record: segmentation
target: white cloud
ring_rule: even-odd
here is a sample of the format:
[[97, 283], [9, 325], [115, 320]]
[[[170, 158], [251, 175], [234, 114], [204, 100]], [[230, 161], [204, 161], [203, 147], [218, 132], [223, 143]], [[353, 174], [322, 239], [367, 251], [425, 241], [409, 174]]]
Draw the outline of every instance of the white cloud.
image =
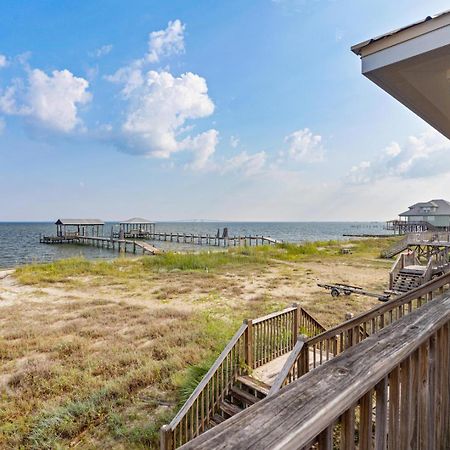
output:
[[422, 178], [450, 172], [450, 141], [435, 130], [431, 129], [418, 136], [410, 136], [402, 146], [396, 142], [392, 142], [384, 149], [380, 153], [373, 161], [365, 161], [353, 167], [347, 175], [347, 181], [354, 184], [361, 184], [386, 178]]
[[113, 45], [111, 44], [108, 44], [104, 45], [91, 52], [89, 52], [89, 56], [97, 58], [100, 58], [107, 55], [112, 51], [113, 47]]
[[82, 123], [78, 116], [78, 106], [88, 103], [91, 99], [91, 94], [87, 91], [89, 84], [84, 78], [75, 77], [69, 70], [53, 71], [50, 76], [37, 68], [29, 72], [26, 86], [20, 80], [7, 88], [0, 96], [0, 110], [6, 114], [26, 116], [35, 123], [46, 128], [62, 132], [70, 132]]
[[186, 166], [195, 171], [207, 169], [210, 162], [210, 157], [214, 154], [218, 141], [218, 130], [211, 129], [194, 137], [195, 138], [188, 137], [180, 143], [180, 148], [189, 150], [194, 153], [194, 160]]
[[123, 85], [121, 92], [127, 107], [125, 117], [120, 127], [120, 134], [115, 140], [118, 147], [129, 153], [143, 155], [157, 158], [168, 159], [176, 152], [192, 152], [192, 160], [185, 165], [192, 170], [203, 170], [211, 167], [210, 157], [214, 154], [218, 141], [218, 131], [214, 129], [207, 130], [196, 135], [193, 133], [194, 125], [191, 121], [210, 116], [214, 111], [214, 104], [208, 95], [207, 81], [200, 76], [189, 72], [176, 77], [166, 70], [157, 71], [153, 70], [146, 72], [144, 67], [159, 61], [162, 57], [184, 53], [184, 35], [185, 25], [180, 20], [170, 21], [164, 30], [149, 33], [149, 50], [142, 58], [134, 60], [128, 65], [119, 69], [112, 75], [105, 77], [109, 81]]
[[146, 56], [146, 60], [150, 63], [158, 63], [161, 57], [184, 53], [184, 35], [185, 25], [178, 19], [173, 21], [169, 21], [167, 28], [164, 30], [155, 31], [150, 33], [148, 44], [149, 50]]
[[191, 167], [202, 168], [210, 156], [214, 153], [217, 140], [217, 131], [212, 129], [196, 136], [179, 136], [186, 132], [186, 121], [210, 116], [214, 110], [214, 105], [208, 94], [206, 81], [201, 77], [189, 72], [177, 77], [168, 72], [150, 71], [146, 74], [142, 74], [142, 83], [137, 83], [134, 88], [127, 91], [128, 112], [122, 125], [122, 132], [121, 145], [127, 151], [134, 154], [142, 154], [159, 158], [169, 158], [173, 153], [185, 150], [193, 151], [195, 159]]
[[319, 162], [324, 160], [324, 149], [322, 145], [322, 137], [319, 135], [315, 135], [307, 128], [296, 131], [284, 138], [288, 146], [287, 154], [293, 159], [297, 161], [310, 163], [311, 162]]
[[0, 55], [0, 68], [6, 67], [8, 65], [8, 61], [5, 55], [1, 54]]
[[240, 142], [239, 138], [235, 136], [231, 136], [230, 139], [230, 144], [232, 148], [236, 148], [238, 147]]
[[241, 171], [248, 176], [254, 175], [261, 172], [264, 167], [266, 163], [267, 157], [266, 153], [264, 151], [252, 154], [248, 154], [244, 151], [237, 155], [227, 160], [223, 165], [221, 169], [222, 173]]
[[123, 84], [122, 94], [126, 97], [130, 95], [134, 90], [140, 87], [144, 84], [144, 76], [141, 69], [135, 62], [129, 66], [123, 67], [119, 69], [112, 75], [108, 75], [104, 78], [109, 81], [115, 83]]

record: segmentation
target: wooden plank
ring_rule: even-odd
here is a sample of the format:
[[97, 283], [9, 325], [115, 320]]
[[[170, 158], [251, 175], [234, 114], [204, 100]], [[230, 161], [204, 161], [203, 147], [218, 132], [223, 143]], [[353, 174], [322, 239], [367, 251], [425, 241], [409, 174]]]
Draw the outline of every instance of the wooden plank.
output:
[[388, 443], [388, 449], [399, 449], [399, 441], [400, 437], [399, 430], [399, 414], [400, 392], [400, 385], [399, 376], [400, 372], [399, 367], [395, 367], [392, 371], [389, 376], [389, 420]]
[[340, 446], [341, 450], [353, 450], [355, 447], [355, 409], [352, 405], [348, 410], [344, 412], [341, 418], [341, 431], [340, 440], [341, 438]]
[[372, 390], [370, 390], [360, 399], [360, 419], [359, 442], [359, 450], [367, 450], [372, 449], [372, 394]]
[[281, 389], [285, 381], [293, 367], [295, 362], [297, 361], [304, 345], [304, 340], [302, 336], [300, 336], [297, 341], [296, 345], [283, 366], [281, 370], [278, 374], [270, 389], [269, 396], [273, 395]]
[[263, 400], [187, 444], [184, 449], [208, 449], [212, 448], [223, 449], [240, 448], [255, 449], [265, 448], [278, 449], [296, 449], [305, 445], [338, 419], [341, 415], [411, 354], [437, 330], [450, 320], [450, 297], [446, 296], [438, 299], [409, 314], [352, 348], [294, 382], [274, 395]]
[[377, 384], [375, 389], [376, 393], [376, 416], [375, 439], [375, 450], [387, 450], [387, 413], [388, 409], [387, 396], [387, 377], [385, 377]]

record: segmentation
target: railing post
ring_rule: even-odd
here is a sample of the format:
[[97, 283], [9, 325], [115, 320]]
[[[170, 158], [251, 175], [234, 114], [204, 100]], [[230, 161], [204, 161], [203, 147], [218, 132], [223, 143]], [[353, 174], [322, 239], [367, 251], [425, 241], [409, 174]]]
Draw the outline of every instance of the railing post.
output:
[[305, 337], [304, 345], [303, 346], [300, 352], [298, 368], [298, 377], [299, 377], [309, 372], [309, 348]]
[[243, 323], [247, 324], [247, 328], [245, 331], [244, 338], [244, 342], [245, 350], [244, 348], [245, 362], [247, 366], [248, 366], [250, 370], [253, 369], [253, 340], [252, 323], [252, 319], [245, 319]]
[[161, 427], [160, 434], [160, 449], [163, 450], [172, 450], [173, 448], [172, 432], [169, 427], [168, 425], [164, 425]]
[[301, 309], [297, 303], [295, 303], [291, 306], [296, 308], [294, 312], [293, 329], [293, 345], [294, 347], [296, 343], [298, 338], [298, 334], [300, 321], [300, 317]]

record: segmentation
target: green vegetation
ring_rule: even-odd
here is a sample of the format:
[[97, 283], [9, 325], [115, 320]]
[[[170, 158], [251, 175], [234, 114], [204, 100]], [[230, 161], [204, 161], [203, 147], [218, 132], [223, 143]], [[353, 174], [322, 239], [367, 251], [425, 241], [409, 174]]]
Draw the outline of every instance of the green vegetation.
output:
[[[332, 272], [333, 281], [352, 282], [357, 274], [367, 287], [382, 285], [386, 279], [388, 262], [378, 259], [380, 251], [392, 243], [391, 239], [366, 239], [344, 243], [335, 241], [258, 247], [231, 248], [227, 250], [184, 254], [168, 253], [153, 257], [119, 258], [109, 261], [70, 259], [47, 264], [36, 264], [16, 269], [17, 301], [3, 302], [0, 321], [0, 448], [127, 448], [157, 448], [159, 427], [170, 420], [193, 390], [245, 318], [254, 318], [298, 302], [327, 326], [338, 323], [347, 311], [358, 313], [376, 304], [377, 300], [343, 296], [331, 302], [329, 294], [317, 288], [317, 280], [327, 278]], [[341, 255], [341, 247], [351, 247], [352, 254]]]
[[289, 261], [297, 261], [317, 257], [332, 257], [339, 256], [342, 247], [350, 247], [353, 253], [347, 257], [378, 257], [382, 251], [394, 242], [397, 238], [385, 238], [383, 239], [364, 239], [347, 242], [338, 241], [308, 242], [300, 244], [284, 243], [273, 246], [243, 247], [233, 248], [223, 251], [209, 251], [181, 253], [167, 252], [156, 256], [136, 258], [118, 258], [111, 261], [97, 261], [75, 258], [57, 261], [50, 263], [28, 265], [17, 269], [15, 275], [22, 284], [46, 284], [60, 282], [70, 283], [81, 276], [100, 277], [110, 276], [119, 279], [144, 276], [150, 272], [179, 271], [212, 271], [224, 268], [236, 268], [245, 266], [264, 265], [272, 260]]

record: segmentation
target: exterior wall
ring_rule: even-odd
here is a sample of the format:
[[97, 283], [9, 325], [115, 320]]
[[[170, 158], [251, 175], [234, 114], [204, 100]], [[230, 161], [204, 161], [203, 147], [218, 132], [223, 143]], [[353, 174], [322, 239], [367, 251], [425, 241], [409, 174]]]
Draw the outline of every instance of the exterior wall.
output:
[[436, 226], [449, 226], [450, 224], [450, 216], [431, 216], [433, 215], [428, 216], [424, 215], [426, 216], [408, 216], [408, 222], [416, 222], [425, 221], [430, 223]]

